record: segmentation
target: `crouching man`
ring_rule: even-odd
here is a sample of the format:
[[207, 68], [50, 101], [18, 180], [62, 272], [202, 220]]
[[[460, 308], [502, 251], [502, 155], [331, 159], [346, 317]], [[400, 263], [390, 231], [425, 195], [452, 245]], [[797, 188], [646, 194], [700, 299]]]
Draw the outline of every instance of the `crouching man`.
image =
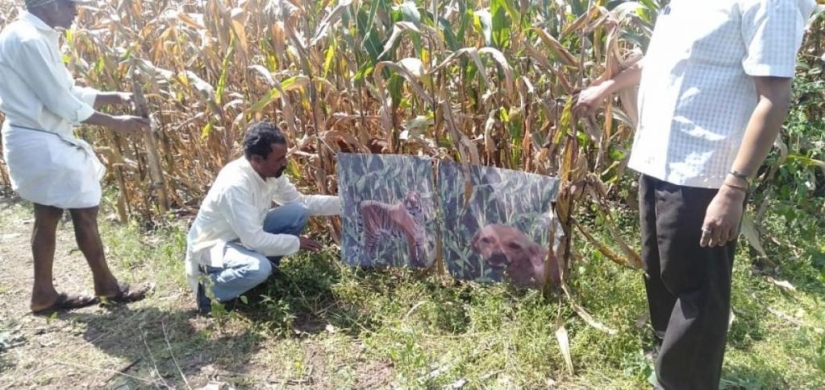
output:
[[[340, 215], [340, 202], [338, 196], [302, 195], [283, 173], [287, 166], [287, 142], [281, 131], [272, 123], [262, 122], [250, 126], [244, 140], [244, 156], [231, 162], [221, 170], [200, 209], [187, 237], [186, 272], [189, 285], [197, 294], [197, 304], [200, 312], [206, 314], [211, 310], [211, 302], [206, 290], [210, 288], [215, 299], [222, 303], [235, 299], [268, 279], [273, 267], [277, 267], [282, 257], [303, 250], [315, 252], [321, 249], [320, 243], [300, 235], [311, 215]], [[272, 201], [280, 205], [271, 209]]]

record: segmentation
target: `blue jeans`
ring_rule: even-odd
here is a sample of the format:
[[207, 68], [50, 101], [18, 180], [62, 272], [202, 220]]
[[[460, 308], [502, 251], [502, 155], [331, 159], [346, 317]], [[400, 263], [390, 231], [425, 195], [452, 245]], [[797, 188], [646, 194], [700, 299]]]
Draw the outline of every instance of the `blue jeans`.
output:
[[[268, 258], [243, 246], [238, 242], [230, 242], [225, 245], [223, 261], [224, 267], [205, 267], [212, 282], [211, 290], [217, 300], [221, 302], [226, 302], [236, 298], [267, 280], [272, 272], [272, 268], [278, 266], [282, 257], [274, 257]], [[288, 234], [298, 236], [304, 229], [310, 217], [309, 211], [303, 203], [296, 202], [278, 207], [269, 211], [263, 223], [263, 230], [268, 233], [275, 234]], [[198, 293], [198, 307], [203, 311], [210, 302], [204, 294]], [[211, 286], [202, 286], [208, 288]]]

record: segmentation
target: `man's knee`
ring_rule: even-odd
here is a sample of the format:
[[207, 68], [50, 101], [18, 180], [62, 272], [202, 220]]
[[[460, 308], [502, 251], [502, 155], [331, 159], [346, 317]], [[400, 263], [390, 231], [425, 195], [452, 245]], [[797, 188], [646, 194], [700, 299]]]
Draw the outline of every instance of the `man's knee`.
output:
[[290, 206], [294, 208], [294, 210], [289, 210], [294, 213], [295, 217], [295, 225], [302, 228], [308, 223], [310, 216], [310, 211], [308, 207], [302, 203], [297, 202]]
[[306, 205], [300, 202], [293, 203], [280, 206], [282, 208], [281, 215], [288, 221], [289, 229], [287, 230], [296, 231], [302, 231], [309, 221], [310, 215], [310, 210]]
[[35, 223], [41, 224], [44, 223], [49, 224], [53, 223], [55, 224], [59, 221], [63, 214], [63, 209], [51, 206], [47, 206], [38, 204], [35, 204], [34, 208], [35, 216]]
[[98, 207], [91, 207], [93, 208], [75, 209], [70, 209], [71, 216], [74, 223], [79, 224], [97, 224]]
[[256, 285], [266, 281], [272, 273], [272, 266], [269, 261], [269, 260], [264, 257], [255, 257], [255, 261], [253, 261], [245, 268], [243, 277]]

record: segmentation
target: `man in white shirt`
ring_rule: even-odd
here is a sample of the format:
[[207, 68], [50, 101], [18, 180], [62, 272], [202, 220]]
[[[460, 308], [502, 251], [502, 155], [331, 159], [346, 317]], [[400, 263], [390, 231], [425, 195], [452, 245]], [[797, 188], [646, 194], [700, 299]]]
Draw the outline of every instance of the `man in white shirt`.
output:
[[[340, 215], [340, 202], [338, 196], [312, 195], [303, 196], [283, 173], [287, 167], [287, 141], [278, 127], [268, 122], [261, 122], [250, 126], [243, 141], [244, 155], [226, 165], [220, 172], [205, 198], [194, 222], [189, 231], [187, 240], [186, 271], [188, 282], [196, 296], [199, 310], [206, 315], [211, 309], [210, 297], [222, 303], [235, 299], [268, 279], [274, 267], [278, 266], [281, 258], [301, 250], [315, 252], [321, 249], [321, 243], [300, 235], [312, 215]], [[271, 209], [274, 200], [279, 206]]]
[[750, 182], [767, 155], [787, 114], [798, 49], [801, 45], [806, 23], [815, 6], [814, 0], [673, 0], [659, 15], [645, 58], [610, 80], [602, 81], [581, 92], [574, 110], [580, 114], [592, 114], [608, 94], [639, 83], [639, 121], [628, 167], [640, 172], [640, 213], [645, 280], [653, 330], [660, 343], [655, 365], [659, 386], [668, 389], [716, 389], [719, 385], [729, 319], [732, 264], [738, 231]]
[[124, 93], [102, 93], [93, 89], [76, 86], [64, 64], [58, 46], [60, 33], [55, 28], [69, 29], [77, 13], [77, 0], [26, 0], [27, 11], [0, 33], [0, 110], [6, 115], [2, 130], [3, 150], [13, 189], [20, 197], [33, 203], [35, 218], [32, 245], [34, 261], [34, 284], [30, 308], [35, 315], [93, 305], [98, 298], [57, 293], [52, 281], [56, 228], [64, 209], [69, 209], [73, 220], [77, 242], [92, 271], [96, 295], [112, 302], [128, 302], [144, 298], [147, 287], [132, 288], [116, 279], [108, 268], [97, 225], [97, 216], [101, 193], [100, 182], [105, 170], [89, 145], [72, 134], [73, 126], [81, 123], [106, 127], [124, 135], [145, 131], [150, 127], [147, 119], [129, 116], [112, 116], [94, 111], [96, 107], [112, 104], [131, 103], [131, 95]]

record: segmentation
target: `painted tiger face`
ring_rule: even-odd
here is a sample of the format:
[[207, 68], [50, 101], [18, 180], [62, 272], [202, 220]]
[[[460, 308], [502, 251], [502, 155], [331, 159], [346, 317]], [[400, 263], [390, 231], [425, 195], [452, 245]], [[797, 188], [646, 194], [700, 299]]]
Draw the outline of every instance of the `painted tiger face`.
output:
[[415, 191], [409, 191], [403, 201], [404, 207], [412, 214], [418, 214], [422, 212], [422, 207], [419, 193]]

